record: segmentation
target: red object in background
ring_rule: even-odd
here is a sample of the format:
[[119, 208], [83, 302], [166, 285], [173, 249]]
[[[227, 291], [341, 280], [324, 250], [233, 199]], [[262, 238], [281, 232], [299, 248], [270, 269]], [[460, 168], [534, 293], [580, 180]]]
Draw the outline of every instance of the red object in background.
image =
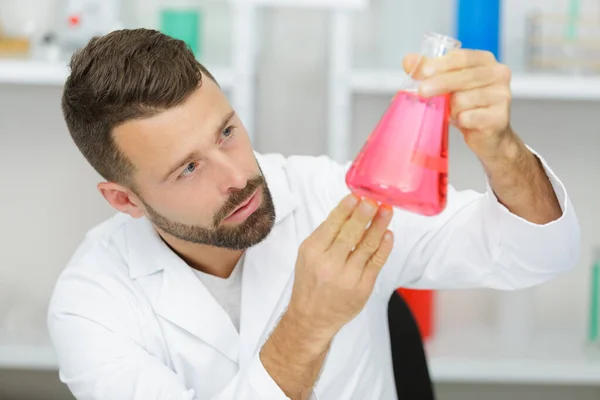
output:
[[430, 290], [418, 290], [399, 288], [397, 291], [403, 298], [412, 312], [421, 333], [422, 340], [425, 341], [432, 337], [434, 325], [434, 291]]
[[68, 22], [70, 26], [75, 27], [73, 26], [78, 26], [80, 23], [80, 17], [77, 15], [72, 15], [68, 17]]

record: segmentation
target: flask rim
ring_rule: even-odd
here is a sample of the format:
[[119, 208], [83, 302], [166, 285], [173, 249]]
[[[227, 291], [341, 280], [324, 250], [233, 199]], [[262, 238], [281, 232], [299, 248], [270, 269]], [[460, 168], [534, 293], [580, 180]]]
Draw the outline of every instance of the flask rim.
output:
[[449, 50], [454, 49], [459, 49], [462, 45], [461, 41], [453, 37], [436, 32], [432, 31], [426, 31], [423, 36], [423, 40], [426, 41], [432, 40], [444, 47], [444, 48]]

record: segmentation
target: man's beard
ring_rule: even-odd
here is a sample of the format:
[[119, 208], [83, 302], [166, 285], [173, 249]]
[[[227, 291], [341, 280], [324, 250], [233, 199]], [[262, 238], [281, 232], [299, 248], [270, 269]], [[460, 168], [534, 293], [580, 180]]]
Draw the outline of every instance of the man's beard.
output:
[[[144, 202], [148, 216], [155, 226], [166, 233], [179, 239], [189, 242], [236, 250], [243, 250], [251, 247], [259, 243], [267, 237], [275, 223], [275, 210], [271, 194], [263, 176], [261, 175], [248, 181], [246, 187], [233, 192], [227, 202], [215, 215], [213, 219], [213, 226], [209, 228], [193, 225], [184, 224], [170, 220], [160, 214], [150, 206]], [[233, 226], [221, 225], [222, 221], [235, 209], [246, 201], [258, 188], [262, 188], [262, 202], [258, 209], [240, 224]]]

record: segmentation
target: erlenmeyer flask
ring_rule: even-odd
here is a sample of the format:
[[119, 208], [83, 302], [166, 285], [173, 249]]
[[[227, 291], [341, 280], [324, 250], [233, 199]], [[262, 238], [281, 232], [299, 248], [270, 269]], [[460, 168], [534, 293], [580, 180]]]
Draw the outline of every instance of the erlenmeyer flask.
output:
[[[389, 205], [427, 216], [439, 214], [445, 207], [447, 189], [449, 110], [449, 94], [426, 98], [419, 96], [417, 90], [418, 84], [412, 77], [412, 72], [405, 85], [397, 92], [388, 108], [352, 164], [346, 176], [346, 183], [352, 192]], [[421, 50], [421, 59], [441, 56], [450, 50], [460, 48], [460, 42], [450, 37], [434, 33], [426, 33], [423, 38]]]

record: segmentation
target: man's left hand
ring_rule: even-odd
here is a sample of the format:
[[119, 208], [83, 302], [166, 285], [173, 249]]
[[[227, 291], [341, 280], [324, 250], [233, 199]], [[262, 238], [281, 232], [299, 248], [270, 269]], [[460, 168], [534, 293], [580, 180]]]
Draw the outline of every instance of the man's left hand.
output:
[[492, 53], [478, 50], [457, 49], [451, 51], [440, 57], [421, 60], [418, 55], [408, 55], [404, 61], [404, 70], [420, 82], [419, 91], [422, 96], [427, 97], [448, 93], [451, 97], [450, 109], [452, 122], [464, 135], [465, 141], [481, 162], [487, 175], [492, 189], [499, 201], [515, 214], [534, 223], [544, 224], [561, 217], [562, 211], [552, 185], [546, 174], [540, 161], [517, 136], [510, 127], [510, 115], [511, 99], [510, 82], [511, 74], [508, 67], [497, 62]]
[[419, 92], [422, 96], [428, 97], [447, 93], [451, 93], [451, 121], [462, 133], [467, 144], [482, 161], [496, 155], [501, 145], [506, 139], [514, 136], [509, 123], [510, 119], [511, 93], [510, 86], [511, 72], [507, 66], [498, 62], [491, 52], [476, 50], [459, 49], [451, 51], [441, 57], [420, 60], [418, 55], [408, 55], [404, 61], [404, 68], [407, 73], [415, 72], [412, 77], [420, 81]]

